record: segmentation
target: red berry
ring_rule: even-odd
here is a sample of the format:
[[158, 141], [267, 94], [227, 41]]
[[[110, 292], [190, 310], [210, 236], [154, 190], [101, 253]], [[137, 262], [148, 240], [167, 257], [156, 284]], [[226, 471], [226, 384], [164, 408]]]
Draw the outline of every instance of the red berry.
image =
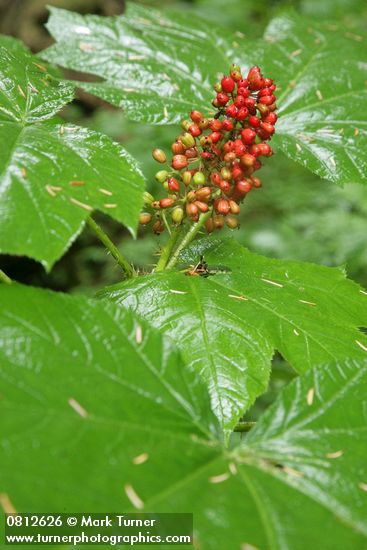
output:
[[241, 196], [239, 197], [243, 196], [250, 191], [252, 187], [251, 183], [246, 180], [241, 180], [237, 182], [235, 186], [235, 194]]
[[256, 160], [253, 166], [253, 171], [259, 170], [261, 168], [262, 164], [260, 160], [256, 159]]
[[255, 128], [259, 127], [261, 122], [261, 121], [257, 116], [251, 115], [248, 120], [250, 125]]
[[242, 95], [238, 95], [235, 99], [234, 103], [238, 109], [245, 106], [245, 97]]
[[234, 151], [237, 157], [240, 157], [246, 153], [246, 147], [243, 142], [239, 139], [236, 139], [234, 143]]
[[180, 191], [179, 183], [177, 179], [173, 177], [169, 177], [167, 181], [168, 185], [170, 191], [175, 192], [175, 193]]
[[227, 181], [222, 179], [219, 185], [220, 189], [226, 194], [228, 194], [230, 192], [231, 188], [231, 184]]
[[195, 110], [191, 112], [190, 115], [191, 120], [195, 123], [199, 123], [203, 118], [202, 112]]
[[250, 110], [254, 109], [256, 102], [254, 98], [248, 97], [249, 98], [245, 98], [245, 106]]
[[202, 212], [207, 212], [209, 209], [209, 205], [204, 202], [198, 200], [194, 202], [194, 205]]
[[276, 97], [273, 95], [268, 95], [261, 97], [259, 100], [260, 103], [264, 105], [269, 105], [273, 104], [276, 100]]
[[226, 93], [222, 92], [221, 92], [217, 94], [216, 98], [219, 105], [224, 105], [229, 102], [229, 97]]
[[228, 200], [226, 199], [220, 199], [215, 202], [215, 210], [216, 210], [218, 214], [226, 215], [229, 213], [230, 209], [230, 205]]
[[247, 88], [239, 88], [237, 94], [239, 95], [237, 96], [242, 96], [246, 98], [247, 97], [250, 95], [250, 90]]
[[209, 136], [210, 140], [211, 138], [212, 143], [216, 143], [224, 136], [219, 132], [213, 131]]
[[221, 182], [221, 178], [219, 174], [220, 173], [214, 172], [211, 175], [211, 181], [215, 184], [213, 185], [219, 186], [220, 180]]
[[256, 159], [253, 155], [246, 153], [248, 154], [244, 154], [241, 158], [241, 164], [246, 167], [252, 167], [256, 161]]
[[209, 126], [212, 131], [217, 132], [222, 129], [222, 122], [218, 119], [213, 119], [209, 121]]
[[249, 128], [248, 128], [241, 130], [241, 135], [243, 142], [247, 145], [249, 145], [253, 143], [256, 137], [256, 132], [253, 130]]
[[265, 87], [258, 92], [257, 97], [259, 98], [264, 96], [271, 95], [272, 93], [272, 92], [269, 88]]
[[181, 170], [186, 167], [188, 163], [187, 160], [186, 156], [182, 155], [174, 155], [172, 159], [172, 167], [176, 170]]
[[171, 148], [174, 155], [179, 155], [184, 153], [185, 152], [185, 148], [184, 146], [180, 140], [176, 140], [172, 145]]
[[232, 173], [232, 177], [235, 181], [236, 180], [240, 178], [243, 177], [243, 170], [238, 166], [237, 166], [233, 168]]
[[222, 123], [222, 130], [227, 131], [229, 131], [228, 132], [233, 130], [234, 126], [232, 121], [228, 119], [224, 119]]
[[238, 121], [242, 121], [246, 119], [249, 113], [248, 109], [245, 107], [243, 107], [239, 109], [237, 113], [236, 118]]
[[214, 158], [214, 155], [211, 153], [207, 151], [205, 151], [200, 154], [202, 155], [200, 155], [202, 159], [206, 160], [210, 160]]
[[249, 84], [248, 79], [240, 79], [242, 80], [238, 81], [237, 86], [238, 89], [243, 88], [247, 88]]
[[273, 125], [267, 122], [262, 122], [260, 125], [261, 129], [265, 132], [270, 135], [273, 135], [275, 131], [275, 129]]
[[264, 81], [264, 86], [268, 87], [272, 85], [273, 84], [273, 80], [269, 78], [265, 78]]
[[186, 206], [186, 212], [189, 217], [194, 221], [197, 221], [199, 217], [199, 210], [195, 203], [187, 203]]
[[250, 153], [256, 157], [261, 154], [260, 149], [258, 144], [253, 144], [250, 148]]
[[271, 112], [263, 119], [263, 122], [267, 122], [271, 124], [275, 124], [278, 118], [276, 114], [277, 113]]
[[251, 179], [253, 183], [254, 187], [258, 188], [262, 187], [262, 183], [260, 179], [256, 177], [252, 177]]
[[198, 125], [196, 124], [194, 124], [189, 127], [189, 133], [194, 137], [198, 137], [202, 132]]
[[235, 82], [231, 77], [227, 76], [226, 76], [222, 78], [221, 82], [222, 90], [227, 93], [229, 93], [233, 92], [235, 86]]
[[225, 153], [227, 153], [233, 151], [234, 147], [234, 142], [232, 140], [228, 140], [223, 146], [223, 149]]
[[272, 149], [269, 144], [265, 143], [262, 143], [258, 145], [259, 151], [259, 155], [267, 156], [271, 156], [272, 154]]
[[190, 148], [185, 151], [185, 156], [188, 158], [197, 158], [198, 154], [197, 149], [195, 148]]
[[226, 115], [232, 118], [235, 118], [237, 114], [237, 107], [233, 104], [231, 104], [227, 106], [225, 110]]
[[164, 208], [163, 209], [171, 207], [174, 203], [175, 202], [173, 198], [167, 197], [168, 198], [164, 198], [159, 201], [160, 208]]
[[206, 202], [210, 197], [211, 195], [211, 189], [209, 186], [205, 186], [205, 187], [200, 188], [196, 191], [196, 195], [198, 199], [198, 200]]

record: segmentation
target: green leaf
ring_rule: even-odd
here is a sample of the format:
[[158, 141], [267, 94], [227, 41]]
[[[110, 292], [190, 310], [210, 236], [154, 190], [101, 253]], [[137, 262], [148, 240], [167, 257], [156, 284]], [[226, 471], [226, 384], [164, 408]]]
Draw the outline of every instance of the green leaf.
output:
[[[215, 421], [208, 408], [208, 397], [201, 383], [185, 365], [170, 344], [127, 312], [109, 304], [14, 285], [0, 288], [0, 324], [1, 422], [0, 433], [2, 448], [0, 463], [2, 502], [5, 494], [19, 512], [69, 511], [78, 512], [135, 511], [126, 493], [126, 487], [133, 488], [146, 512], [193, 512], [196, 543], [206, 548], [246, 548], [246, 544], [265, 550], [318, 548], [338, 550], [365, 548], [367, 532], [365, 520], [367, 509], [365, 456], [360, 445], [366, 432], [367, 361], [341, 361], [311, 370], [288, 386], [240, 446], [224, 449]], [[141, 455], [146, 461], [139, 465], [133, 463], [134, 458]], [[142, 329], [142, 343], [136, 342], [139, 325]]]
[[136, 120], [160, 124], [177, 122], [188, 115], [193, 108], [199, 108], [204, 114], [210, 114], [214, 83], [223, 72], [228, 72], [231, 62], [237, 62], [246, 70], [250, 65], [259, 64], [266, 74], [274, 78], [278, 86], [278, 103], [280, 117], [274, 141], [288, 156], [324, 178], [340, 183], [366, 180], [367, 152], [366, 83], [367, 73], [360, 36], [337, 27], [320, 27], [311, 20], [292, 15], [283, 15], [273, 20], [260, 41], [246, 41], [240, 33], [229, 37], [227, 32], [195, 17], [194, 25], [192, 15], [168, 14], [129, 4], [126, 16], [110, 18], [87, 15], [83, 16], [51, 7], [51, 15], [47, 28], [58, 43], [41, 54], [47, 59], [68, 68], [100, 76], [104, 81], [92, 83], [79, 83], [84, 89], [118, 106], [123, 106], [130, 117]]
[[267, 387], [273, 353], [276, 349], [299, 373], [327, 361], [355, 357], [366, 357], [367, 339], [356, 327], [367, 326], [367, 294], [354, 283], [346, 280], [343, 270], [297, 262], [274, 260], [253, 254], [233, 241], [208, 238], [198, 242], [183, 258], [187, 265], [195, 265], [203, 253], [210, 267], [218, 264], [230, 270], [226, 273], [217, 273], [209, 277], [187, 276], [181, 272], [171, 272], [143, 277], [109, 287], [98, 294], [133, 310], [176, 342], [186, 360], [206, 381], [212, 400], [212, 406], [224, 429], [231, 430], [240, 416]]
[[26, 255], [41, 261], [47, 269], [62, 255], [83, 227], [83, 222], [93, 209], [101, 210], [123, 223], [134, 233], [136, 228], [138, 215], [142, 205], [143, 178], [135, 160], [118, 144], [96, 132], [68, 124], [58, 124], [59, 120], [54, 116], [65, 104], [73, 99], [74, 89], [72, 85], [58, 80], [51, 72], [14, 40], [7, 49], [0, 41], [0, 79], [2, 83], [0, 101], [0, 252], [19, 255]]
[[279, 119], [274, 144], [279, 146], [285, 154], [320, 176], [337, 183], [366, 182], [367, 152], [367, 118], [366, 114], [367, 98], [367, 66], [363, 60], [362, 38], [337, 25], [319, 26], [314, 21], [287, 15], [272, 20], [265, 33], [264, 40], [256, 44], [256, 60], [279, 84], [277, 99]]
[[158, 124], [179, 122], [183, 116], [187, 117], [192, 109], [198, 107], [207, 115], [214, 111], [211, 102], [213, 98], [212, 86], [216, 77], [216, 71], [226, 71], [234, 48], [228, 50], [228, 43], [214, 27], [212, 31], [199, 17], [192, 26], [192, 16], [177, 14], [171, 16], [130, 3], [126, 15], [119, 17], [101, 17], [93, 15], [83, 16], [66, 10], [50, 7], [51, 16], [46, 26], [57, 43], [41, 53], [43, 57], [60, 65], [102, 77], [104, 82], [88, 83], [79, 83], [81, 87], [118, 106], [123, 106], [128, 116], [136, 120]]

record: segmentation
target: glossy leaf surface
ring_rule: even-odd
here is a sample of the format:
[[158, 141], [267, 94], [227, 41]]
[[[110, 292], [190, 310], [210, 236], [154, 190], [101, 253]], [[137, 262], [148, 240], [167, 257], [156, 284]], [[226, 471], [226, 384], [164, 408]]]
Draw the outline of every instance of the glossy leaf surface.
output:
[[[241, 415], [267, 387], [272, 355], [276, 349], [300, 373], [314, 366], [328, 361], [352, 357], [365, 357], [367, 353], [367, 338], [356, 328], [367, 325], [367, 294], [354, 283], [347, 280], [342, 270], [323, 267], [305, 263], [275, 260], [256, 255], [243, 248], [234, 241], [208, 238], [198, 242], [182, 258], [184, 265], [195, 265], [203, 254], [214, 274], [206, 278], [199, 276], [186, 276], [184, 272], [170, 272], [143, 277], [107, 288], [100, 295], [136, 312], [174, 340], [182, 352], [185, 361], [194, 367], [207, 383], [214, 411], [225, 429], [231, 429]], [[215, 272], [216, 267], [228, 269], [226, 273]]]
[[240, 63], [244, 71], [255, 63], [278, 84], [279, 119], [274, 143], [293, 159], [319, 175], [338, 183], [355, 182], [366, 180], [367, 74], [363, 53], [363, 38], [336, 26], [319, 26], [313, 21], [293, 15], [284, 15], [272, 20], [262, 40], [254, 42], [245, 40], [240, 32], [230, 37], [229, 33], [197, 19], [193, 24], [192, 16], [164, 13], [129, 4], [126, 15], [112, 18], [80, 15], [52, 7], [48, 28], [57, 43], [43, 53], [44, 57], [65, 67], [102, 77], [102, 82], [79, 84], [86, 90], [118, 106], [123, 106], [128, 116], [136, 120], [160, 124], [178, 122], [194, 108], [208, 115], [212, 111], [213, 85], [223, 72], [227, 72], [232, 62]]
[[99, 209], [125, 224], [133, 233], [136, 228], [138, 215], [142, 204], [143, 177], [136, 163], [122, 147], [99, 133], [67, 124], [60, 124], [54, 115], [68, 102], [72, 100], [74, 94], [72, 85], [58, 80], [38, 59], [30, 54], [17, 41], [5, 41], [6, 46], [0, 45], [0, 77], [1, 81], [0, 112], [0, 252], [28, 256], [41, 261], [48, 270], [68, 247], [82, 228], [84, 220], [93, 209]]
[[311, 370], [288, 386], [241, 445], [230, 449], [223, 448], [217, 425], [208, 408], [208, 397], [202, 384], [182, 362], [170, 343], [115, 305], [15, 286], [0, 286], [1, 427], [0, 490], [18, 511], [72, 511], [105, 512], [109, 510], [167, 512], [193, 511], [196, 543], [209, 549], [254, 547], [263, 550], [284, 550], [365, 548], [367, 532], [365, 520], [367, 509], [365, 457], [360, 444], [366, 437], [367, 361], [338, 362]]

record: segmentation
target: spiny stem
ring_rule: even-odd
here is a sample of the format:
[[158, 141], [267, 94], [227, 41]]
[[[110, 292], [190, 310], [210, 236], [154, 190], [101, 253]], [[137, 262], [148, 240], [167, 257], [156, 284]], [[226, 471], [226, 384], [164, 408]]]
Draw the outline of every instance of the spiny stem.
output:
[[0, 268], [0, 283], [11, 284], [12, 282], [12, 281]]
[[189, 245], [203, 226], [207, 220], [211, 215], [212, 211], [212, 207], [207, 212], [200, 215], [198, 222], [194, 223], [190, 228], [175, 250], [166, 266], [168, 270], [169, 269], [173, 268], [176, 264], [180, 255], [181, 251]]
[[123, 270], [128, 278], [131, 278], [135, 276], [134, 270], [130, 264], [123, 256], [115, 245], [101, 227], [96, 223], [94, 219], [90, 216], [87, 220], [88, 225], [94, 232], [98, 238], [104, 245], [109, 251], [113, 257]]
[[171, 233], [170, 237], [166, 245], [163, 249], [159, 260], [155, 269], [155, 272], [160, 272], [164, 270], [170, 257], [170, 255], [180, 233], [182, 226], [180, 225], [173, 229]]
[[247, 432], [251, 430], [256, 424], [256, 422], [246, 421], [239, 421], [234, 428], [233, 432]]

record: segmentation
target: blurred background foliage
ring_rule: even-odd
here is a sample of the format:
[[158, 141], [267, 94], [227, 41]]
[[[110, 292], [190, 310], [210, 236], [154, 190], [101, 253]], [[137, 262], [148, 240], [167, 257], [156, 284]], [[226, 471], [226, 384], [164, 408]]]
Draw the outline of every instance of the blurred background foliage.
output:
[[[285, 157], [280, 152], [267, 161], [262, 171], [263, 188], [250, 194], [243, 209], [240, 229], [233, 232], [233, 236], [253, 251], [275, 257], [308, 261], [332, 266], [345, 265], [349, 276], [367, 286], [367, 252], [366, 241], [367, 189], [357, 184], [340, 187], [319, 178]], [[362, 0], [227, 0], [155, 0], [139, 2], [161, 8], [166, 7], [192, 12], [193, 26], [197, 15], [221, 27], [224, 34], [227, 29], [240, 31], [250, 38], [260, 37], [268, 21], [279, 13], [292, 9], [306, 16], [332, 24], [336, 20], [352, 31], [364, 32], [367, 21], [367, 3]], [[97, 288], [121, 280], [121, 272], [94, 236], [86, 228], [77, 239], [68, 252], [47, 275], [41, 266], [30, 259], [0, 256], [0, 267], [14, 279], [29, 284], [70, 292], [93, 294]], [[68, 120], [105, 133], [123, 144], [140, 162], [146, 178], [149, 191], [160, 194], [153, 177], [158, 168], [151, 157], [151, 149], [156, 146], [168, 149], [180, 130], [172, 126], [152, 127], [128, 121], [122, 112], [80, 91], [76, 102], [65, 109], [62, 114]], [[0, 0], [0, 32], [18, 37], [36, 52], [48, 46], [51, 40], [43, 26], [47, 19], [47, 4], [85, 13], [116, 15], [124, 12], [126, 2], [119, 0]], [[99, 220], [114, 241], [131, 261], [142, 270], [150, 270], [156, 259], [156, 254], [165, 238], [153, 236], [149, 230], [140, 232], [140, 238], [134, 241], [121, 226], [107, 217], [99, 215]], [[294, 376], [293, 371], [277, 356], [273, 364], [273, 374], [268, 392], [258, 400], [246, 417], [253, 420], [271, 402], [279, 389]]]

